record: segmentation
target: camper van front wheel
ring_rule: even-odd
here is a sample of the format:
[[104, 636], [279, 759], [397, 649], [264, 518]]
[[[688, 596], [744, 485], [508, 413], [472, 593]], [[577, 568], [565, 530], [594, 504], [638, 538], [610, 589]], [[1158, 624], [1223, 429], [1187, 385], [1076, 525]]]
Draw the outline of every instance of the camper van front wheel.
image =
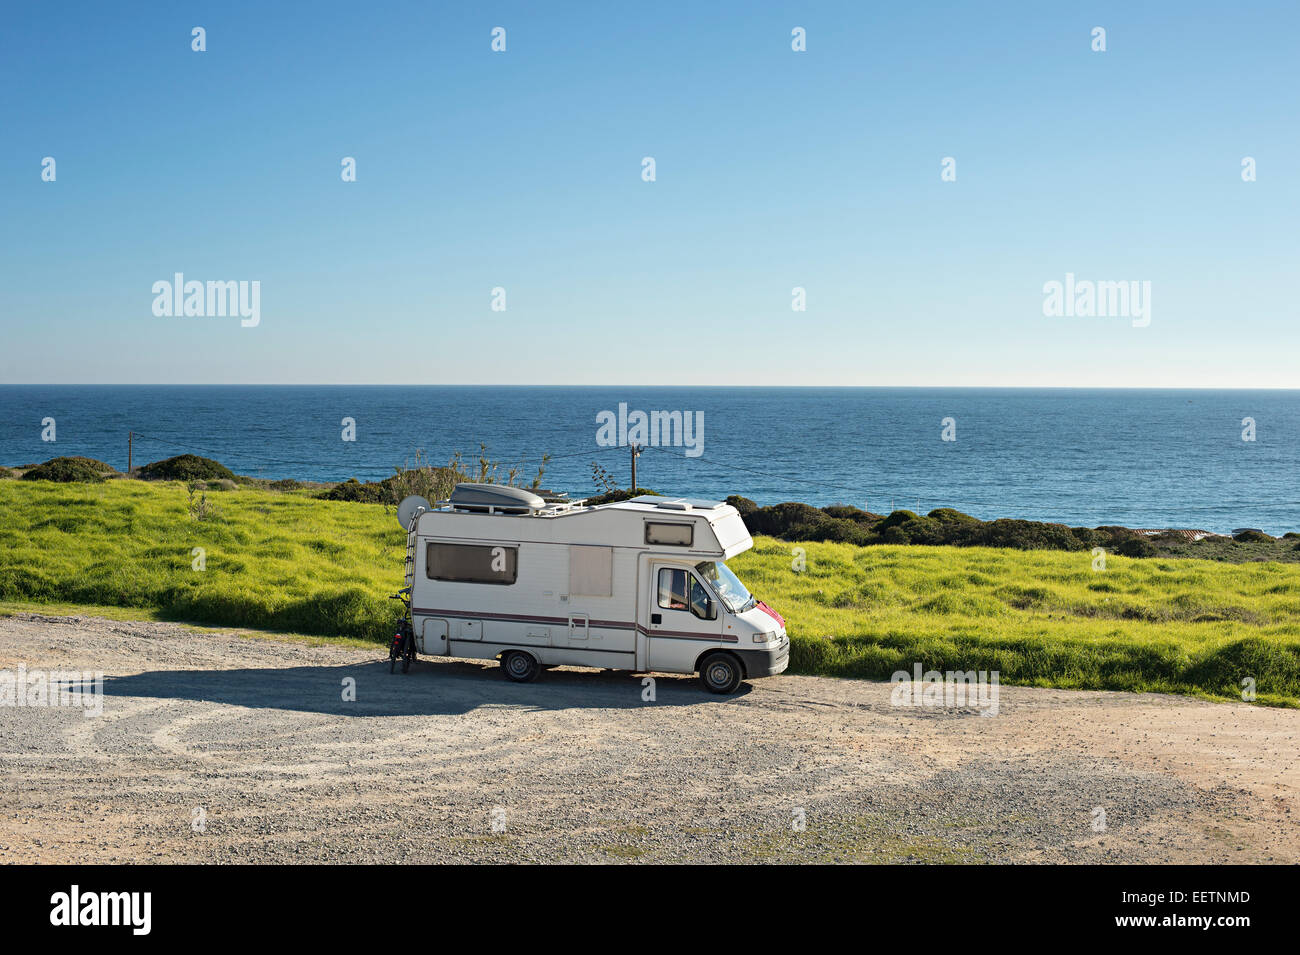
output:
[[729, 653], [721, 652], [712, 654], [702, 660], [700, 666], [700, 678], [705, 688], [714, 693], [727, 694], [735, 692], [744, 678], [744, 673], [739, 660]]
[[539, 663], [531, 654], [521, 651], [508, 651], [502, 658], [501, 664], [506, 676], [511, 680], [517, 682], [532, 682], [537, 676], [540, 669]]

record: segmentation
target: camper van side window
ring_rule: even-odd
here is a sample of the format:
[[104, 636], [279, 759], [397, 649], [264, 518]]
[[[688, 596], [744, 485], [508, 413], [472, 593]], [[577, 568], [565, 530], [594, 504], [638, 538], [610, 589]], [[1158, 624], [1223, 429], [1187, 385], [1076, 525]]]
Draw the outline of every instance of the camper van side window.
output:
[[681, 546], [690, 547], [693, 542], [693, 524], [685, 523], [663, 523], [646, 521], [645, 526], [645, 540], [646, 544]]
[[448, 581], [510, 585], [515, 583], [517, 576], [517, 560], [518, 548], [501, 545], [470, 545], [432, 542], [428, 544], [426, 559], [426, 572], [429, 579]]
[[660, 608], [674, 610], [688, 610], [687, 597], [687, 572], [683, 569], [661, 568], [659, 572], [658, 585], [658, 596], [657, 603]]

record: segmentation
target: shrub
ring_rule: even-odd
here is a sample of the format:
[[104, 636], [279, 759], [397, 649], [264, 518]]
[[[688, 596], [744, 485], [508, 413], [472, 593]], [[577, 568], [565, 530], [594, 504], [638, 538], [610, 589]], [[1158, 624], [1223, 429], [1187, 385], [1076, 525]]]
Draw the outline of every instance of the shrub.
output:
[[189, 454], [185, 454], [144, 465], [138, 469], [138, 476], [144, 480], [175, 480], [189, 482], [193, 481], [224, 480], [234, 481], [236, 476], [225, 466], [211, 459]]
[[0, 480], [11, 479], [14, 475], [12, 470], [8, 467], [0, 466]]
[[1011, 519], [1000, 519], [981, 525], [971, 541], [984, 546], [1023, 549], [1081, 550], [1084, 546], [1066, 525]]
[[945, 524], [952, 524], [975, 525], [982, 523], [978, 519], [951, 508], [940, 508], [930, 511], [928, 517]]
[[55, 458], [34, 467], [24, 473], [23, 480], [43, 480], [61, 482], [77, 482], [100, 483], [108, 473], [116, 473], [112, 467], [101, 461], [79, 456]]
[[1080, 543], [1085, 548], [1090, 549], [1095, 546], [1099, 545], [1101, 538], [1093, 529], [1082, 527], [1070, 528], [1071, 533]]
[[284, 479], [271, 482], [268, 486], [269, 490], [284, 491], [297, 490], [304, 486], [301, 482], [293, 479]]
[[320, 499], [361, 503], [389, 503], [391, 495], [390, 488], [382, 482], [358, 482], [355, 477], [347, 480], [317, 495]]
[[1095, 542], [1109, 550], [1116, 551], [1123, 542], [1140, 537], [1137, 533], [1126, 527], [1110, 525], [1104, 525], [1095, 529], [1093, 533]]
[[732, 495], [725, 498], [725, 503], [734, 506], [742, 518], [758, 510], [758, 505], [753, 501], [747, 498], [737, 495]]
[[811, 528], [827, 518], [819, 509], [810, 505], [794, 502], [788, 502], [776, 505], [757, 509], [746, 516], [746, 524], [752, 533], [757, 533], [790, 538], [790, 534], [799, 528]]
[[656, 495], [656, 492], [645, 488], [631, 489], [616, 489], [585, 499], [587, 504], [593, 506], [628, 500], [641, 495]]
[[930, 517], [922, 517], [908, 510], [900, 510], [892, 513], [877, 524], [875, 530], [887, 544], [927, 544], [932, 545], [946, 543], [945, 525], [937, 519]]
[[885, 529], [918, 519], [918, 515], [909, 510], [903, 509], [893, 511], [879, 523], [876, 527], [877, 532], [883, 533]]
[[832, 518], [849, 520], [866, 525], [874, 525], [883, 520], [882, 516], [868, 511], [845, 505], [832, 505], [822, 509], [825, 514]]
[[1274, 540], [1270, 535], [1257, 530], [1246, 530], [1233, 536], [1233, 540], [1244, 543], [1265, 543]]
[[1153, 542], [1142, 536], [1136, 535], [1120, 542], [1115, 551], [1122, 556], [1136, 558], [1154, 556], [1157, 552], [1157, 547]]
[[526, 486], [520, 483], [523, 463], [506, 467], [501, 476], [502, 464], [489, 458], [486, 445], [480, 445], [480, 452], [473, 472], [468, 469], [460, 452], [454, 453], [446, 467], [429, 464], [422, 450], [416, 450], [413, 460], [394, 468], [394, 474], [383, 481], [360, 483], [354, 477], [317, 495], [320, 499], [366, 503], [378, 503], [396, 507], [407, 496], [419, 495], [431, 502], [448, 499], [458, 483], [483, 483], [525, 488], [539, 493], [540, 484], [550, 458], [549, 454], [542, 455], [532, 482]]

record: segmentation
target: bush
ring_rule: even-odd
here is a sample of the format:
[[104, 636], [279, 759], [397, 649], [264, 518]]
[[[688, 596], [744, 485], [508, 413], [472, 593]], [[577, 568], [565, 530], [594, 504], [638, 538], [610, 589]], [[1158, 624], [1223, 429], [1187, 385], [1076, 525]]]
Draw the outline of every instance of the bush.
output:
[[832, 505], [822, 509], [823, 513], [833, 518], [850, 520], [860, 524], [869, 525], [874, 525], [883, 520], [883, 516], [854, 507], [842, 505]]
[[1068, 525], [1036, 522], [1014, 519], [1000, 519], [980, 525], [968, 542], [984, 546], [1024, 549], [1082, 550], [1085, 546], [1072, 532]]
[[354, 477], [349, 479], [317, 495], [320, 499], [361, 503], [391, 503], [391, 488], [384, 482], [359, 482]]
[[1126, 527], [1110, 525], [1105, 525], [1097, 528], [1092, 532], [1096, 544], [1104, 547], [1108, 550], [1118, 552], [1118, 548], [1126, 541], [1141, 537], [1134, 531]]
[[268, 486], [270, 490], [281, 491], [288, 491], [300, 489], [304, 486], [301, 482], [293, 479], [283, 479], [271, 482]]
[[235, 481], [236, 475], [223, 465], [211, 459], [189, 454], [185, 454], [144, 465], [138, 469], [138, 475], [141, 479], [154, 481], [161, 480], [195, 481], [224, 480]]
[[884, 542], [894, 544], [913, 544], [936, 545], [948, 542], [948, 536], [945, 532], [947, 525], [936, 519], [928, 516], [922, 517], [908, 510], [900, 510], [892, 513], [877, 524], [875, 530]]
[[912, 521], [918, 520], [918, 515], [909, 510], [904, 509], [893, 511], [876, 526], [876, 530], [881, 533], [888, 528], [896, 526]]
[[929, 512], [928, 517], [945, 524], [976, 525], [982, 523], [978, 519], [951, 508], [939, 508]]
[[13, 478], [14, 473], [9, 467], [0, 466], [0, 480], [9, 479]]
[[1270, 542], [1274, 540], [1270, 535], [1257, 530], [1246, 530], [1233, 536], [1233, 540], [1244, 543], [1263, 543]]
[[758, 510], [758, 505], [753, 501], [747, 498], [737, 495], [732, 495], [725, 498], [725, 503], [730, 505], [736, 508], [742, 518]]
[[99, 460], [76, 456], [54, 458], [27, 471], [23, 476], [24, 480], [43, 480], [61, 482], [76, 482], [99, 483], [110, 473], [118, 473], [109, 465]]
[[240, 486], [236, 481], [225, 479], [216, 480], [200, 482], [193, 482], [194, 486], [200, 490], [223, 491], [234, 491]]
[[593, 497], [589, 497], [585, 499], [589, 506], [594, 506], [628, 500], [641, 495], [656, 495], [657, 492], [644, 488], [636, 489], [614, 489]]
[[1122, 556], [1134, 558], [1149, 557], [1157, 554], [1157, 547], [1153, 542], [1142, 536], [1136, 535], [1119, 543], [1115, 551]]
[[827, 518], [820, 510], [810, 505], [794, 502], [788, 502], [772, 506], [759, 508], [746, 515], [745, 522], [751, 532], [793, 539], [817, 539], [815, 538], [791, 538], [790, 535], [798, 529], [806, 529], [814, 527]]

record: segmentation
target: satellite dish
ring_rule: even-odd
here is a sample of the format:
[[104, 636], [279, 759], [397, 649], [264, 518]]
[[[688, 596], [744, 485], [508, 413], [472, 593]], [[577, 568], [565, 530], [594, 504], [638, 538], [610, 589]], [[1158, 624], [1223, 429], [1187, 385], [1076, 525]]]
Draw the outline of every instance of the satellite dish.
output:
[[418, 495], [411, 495], [402, 500], [397, 509], [397, 518], [403, 529], [409, 531], [411, 522], [418, 512], [431, 510], [428, 500]]

